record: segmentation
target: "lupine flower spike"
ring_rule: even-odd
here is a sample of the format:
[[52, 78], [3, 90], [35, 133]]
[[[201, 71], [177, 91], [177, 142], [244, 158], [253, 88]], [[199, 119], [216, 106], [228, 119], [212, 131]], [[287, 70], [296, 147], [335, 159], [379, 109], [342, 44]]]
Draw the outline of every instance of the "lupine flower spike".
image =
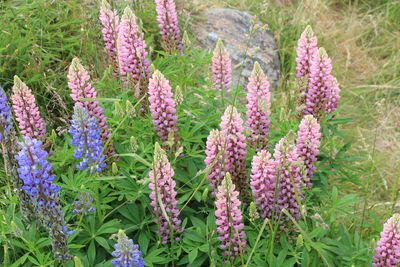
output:
[[133, 240], [128, 238], [123, 230], [119, 230], [117, 237], [118, 237], [118, 242], [114, 245], [115, 251], [111, 255], [117, 259], [111, 260], [111, 264], [118, 267], [144, 267], [144, 261], [142, 257], [142, 253], [139, 249], [139, 245], [133, 243]]
[[19, 179], [17, 171], [18, 167], [18, 164], [14, 156], [19, 152], [19, 147], [18, 142], [17, 135], [13, 126], [11, 116], [11, 112], [10, 108], [7, 103], [7, 97], [0, 85], [0, 148], [3, 157], [4, 163], [4, 168], [6, 175], [12, 179], [14, 190], [13, 190], [17, 196], [20, 202], [20, 208], [25, 219], [29, 222], [36, 218], [36, 214], [35, 212], [29, 196], [26, 192], [22, 190], [23, 182]]
[[166, 244], [169, 238], [172, 241], [173, 236], [177, 241], [180, 238], [175, 235], [182, 232], [181, 221], [178, 217], [180, 213], [177, 208], [177, 204], [175, 187], [176, 183], [173, 179], [174, 171], [171, 167], [166, 154], [157, 142], [155, 146], [153, 169], [149, 172], [150, 182], [149, 187], [151, 190], [150, 196], [151, 204], [154, 208], [153, 212], [156, 217], [156, 221], [159, 226], [158, 234], [162, 240], [162, 244]]
[[100, 173], [106, 165], [104, 162], [104, 155], [102, 152], [103, 148], [101, 139], [100, 138], [100, 129], [99, 129], [95, 118], [89, 115], [87, 109], [83, 108], [80, 103], [76, 103], [74, 109], [74, 113], [72, 117], [70, 131], [69, 131], [73, 138], [71, 144], [76, 147], [74, 153], [74, 157], [81, 160], [77, 167], [77, 169], [81, 170], [85, 169], [89, 169], [90, 173], [94, 173], [96, 171]]
[[317, 43], [317, 37], [315, 36], [311, 26], [308, 25], [302, 34], [298, 42], [298, 46], [296, 51], [297, 55], [296, 62], [297, 77], [298, 95], [298, 106], [297, 110], [300, 118], [302, 117], [305, 107], [306, 99], [306, 95], [308, 88], [308, 82], [310, 71], [311, 63], [313, 59], [317, 54], [318, 50]]
[[146, 93], [150, 74], [150, 62], [147, 58], [148, 54], [146, 51], [146, 44], [143, 37], [143, 33], [139, 29], [135, 15], [129, 7], [126, 7], [119, 26], [118, 33], [118, 39], [117, 43], [119, 64], [120, 73], [125, 80], [126, 84], [130, 84], [135, 90], [135, 97], [140, 98]]
[[[70, 95], [75, 102], [80, 104], [82, 107], [86, 108], [90, 116], [94, 117], [96, 119], [100, 129], [101, 129], [101, 138], [104, 145], [111, 136], [109, 132], [108, 127], [106, 123], [106, 118], [103, 114], [103, 109], [99, 105], [98, 101], [82, 101], [83, 98], [97, 98], [97, 93], [95, 89], [90, 82], [90, 78], [89, 74], [82, 65], [78, 58], [74, 58], [69, 68], [68, 79], [68, 85], [71, 90], [71, 94]], [[109, 144], [107, 152], [114, 153], [112, 144]]]
[[253, 195], [255, 198], [255, 203], [259, 209], [261, 213], [261, 218], [271, 218], [273, 213], [273, 209], [275, 201], [275, 195], [276, 179], [278, 162], [272, 158], [271, 154], [265, 150], [261, 150], [254, 157], [252, 162], [251, 187]]
[[308, 86], [308, 90], [306, 96], [306, 107], [304, 111], [304, 115], [310, 114], [319, 119], [325, 111], [326, 106], [328, 99], [329, 94], [332, 90], [332, 78], [331, 71], [332, 69], [331, 60], [328, 56], [324, 48], [320, 48], [317, 54], [312, 61], [310, 71]]
[[72, 213], [77, 214], [84, 214], [86, 217], [89, 213], [93, 213], [95, 210], [96, 209], [92, 206], [93, 200], [89, 193], [85, 192], [80, 194], [79, 193], [78, 198], [79, 200], [73, 202], [74, 209], [73, 209]]
[[0, 142], [4, 142], [7, 137], [9, 137], [13, 130], [10, 108], [7, 103], [7, 97], [4, 92], [1, 86], [0, 87]]
[[310, 186], [312, 185], [311, 181], [310, 181], [316, 168], [313, 164], [317, 161], [317, 157], [320, 151], [319, 152], [321, 134], [320, 131], [320, 126], [317, 120], [311, 115], [306, 115], [302, 120], [299, 126], [299, 129], [297, 137], [296, 146], [297, 154], [303, 159], [305, 167], [306, 173], [304, 184]]
[[325, 107], [325, 113], [328, 114], [332, 113], [333, 112], [337, 109], [339, 102], [340, 98], [340, 94], [341, 88], [340, 90], [339, 84], [336, 78], [334, 77], [333, 77], [331, 90], [329, 92], [328, 90], [327, 99], [327, 103]]
[[65, 226], [64, 216], [58, 203], [58, 192], [60, 188], [53, 184], [54, 177], [51, 173], [52, 166], [47, 160], [48, 153], [42, 149], [42, 142], [26, 136], [25, 141], [21, 145], [22, 149], [16, 157], [19, 165], [18, 173], [20, 178], [24, 184], [22, 188], [30, 197], [31, 203], [34, 205], [37, 215], [44, 226], [48, 229], [52, 242], [52, 246], [55, 258], [60, 261], [64, 262], [71, 258], [68, 251], [67, 240], [67, 235], [71, 234]]
[[375, 250], [375, 254], [373, 258], [373, 267], [395, 267], [399, 266], [400, 260], [400, 214], [394, 214], [384, 225], [383, 230], [380, 235], [380, 239], [377, 243], [377, 246]]
[[247, 191], [248, 187], [248, 183], [246, 173], [246, 168], [245, 163], [247, 151], [246, 150], [246, 140], [244, 133], [243, 121], [235, 107], [231, 106], [228, 106], [223, 115], [220, 123], [223, 148], [225, 153], [224, 158], [225, 171], [230, 173], [232, 178], [233, 183], [234, 183], [244, 199], [249, 200], [249, 196]]
[[298, 45], [296, 51], [297, 55], [296, 62], [296, 68], [297, 72], [296, 76], [299, 78], [303, 77], [307, 77], [310, 73], [310, 69], [312, 60], [316, 55], [318, 50], [317, 45], [317, 38], [314, 33], [310, 25], [308, 25], [305, 29], [298, 41]]
[[117, 52], [117, 41], [118, 33], [119, 17], [116, 10], [112, 9], [107, 0], [103, 0], [101, 5], [99, 18], [103, 26], [102, 32], [106, 50], [110, 58], [113, 67], [114, 73], [113, 75], [119, 75], [119, 66]]
[[214, 85], [214, 89], [222, 92], [227, 91], [225, 92], [230, 92], [230, 87], [232, 80], [231, 74], [232, 70], [232, 65], [230, 57], [223, 44], [222, 40], [218, 39], [216, 46], [213, 53], [212, 62], [212, 69]]
[[[224, 155], [223, 146], [223, 141], [221, 136], [221, 132], [218, 130], [212, 130], [209, 135], [207, 139], [206, 146], [206, 151], [205, 149], [206, 156], [205, 160], [206, 170], [210, 170], [207, 178], [209, 181], [211, 186], [215, 189], [220, 185], [223, 179], [224, 175], [224, 170], [223, 159]], [[211, 192], [214, 196], [215, 191]]]
[[216, 208], [215, 214], [216, 218], [217, 232], [219, 235], [218, 239], [220, 242], [220, 247], [225, 250], [223, 254], [235, 257], [244, 253], [246, 246], [245, 232], [243, 231], [244, 225], [242, 222], [242, 214], [240, 208], [241, 203], [238, 198], [239, 192], [235, 190], [235, 185], [233, 184], [229, 173], [227, 173], [222, 183], [218, 188], [215, 204]]
[[182, 53], [184, 48], [182, 43], [177, 14], [176, 9], [175, 0], [155, 0], [156, 6], [158, 26], [159, 26], [161, 36], [163, 45], [166, 51], [171, 53], [175, 51]]
[[247, 120], [246, 125], [250, 133], [248, 139], [250, 143], [258, 148], [263, 149], [267, 147], [268, 141], [268, 135], [270, 122], [269, 118], [271, 105], [270, 99], [269, 82], [267, 77], [262, 70], [258, 62], [256, 62], [252, 73], [249, 79], [249, 83], [247, 87], [247, 114], [246, 112]]
[[46, 139], [46, 132], [44, 119], [41, 116], [38, 108], [35, 102], [35, 98], [30, 88], [27, 87], [25, 83], [22, 82], [18, 76], [14, 76], [14, 82], [12, 99], [13, 107], [18, 125], [22, 135], [26, 137], [36, 138], [42, 140]]
[[160, 71], [156, 70], [153, 74], [149, 84], [149, 94], [150, 110], [152, 114], [154, 127], [163, 143], [167, 142], [169, 135], [173, 135], [174, 140], [176, 140], [178, 136], [177, 119], [176, 113], [175, 102], [169, 81], [164, 77]]
[[[274, 157], [278, 164], [278, 183], [277, 202], [280, 213], [285, 208], [295, 219], [300, 218], [301, 214], [299, 204], [302, 199], [301, 184], [301, 169], [303, 164], [301, 160], [299, 160], [299, 156], [296, 151], [296, 147], [294, 145], [294, 135], [291, 131], [286, 137], [281, 139], [275, 148]], [[290, 221], [288, 217], [283, 214], [281, 215], [288, 221]], [[280, 229], [284, 228], [283, 223]]]

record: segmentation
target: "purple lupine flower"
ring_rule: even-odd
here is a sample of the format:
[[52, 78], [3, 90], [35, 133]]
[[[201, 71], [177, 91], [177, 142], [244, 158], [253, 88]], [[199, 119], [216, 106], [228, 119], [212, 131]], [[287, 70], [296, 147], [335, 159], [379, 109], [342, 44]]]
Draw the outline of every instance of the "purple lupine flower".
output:
[[99, 18], [103, 26], [102, 32], [106, 50], [110, 58], [114, 71], [114, 75], [119, 75], [119, 66], [117, 52], [117, 41], [118, 33], [119, 17], [116, 10], [111, 8], [107, 0], [103, 0], [100, 10]]
[[275, 201], [274, 196], [275, 198], [276, 177], [278, 170], [278, 162], [272, 158], [271, 154], [265, 150], [261, 150], [253, 157], [252, 166], [251, 182], [250, 182], [253, 195], [255, 198], [255, 203], [259, 209], [261, 213], [262, 218], [271, 218], [273, 214], [273, 209]]
[[316, 55], [318, 50], [317, 45], [317, 37], [315, 36], [311, 26], [308, 25], [304, 31], [301, 35], [300, 39], [298, 41], [298, 45], [296, 51], [297, 55], [296, 62], [297, 77], [305, 77], [307, 78], [310, 73], [310, 69], [312, 60]]
[[22, 82], [18, 76], [14, 76], [14, 82], [12, 100], [13, 107], [18, 125], [22, 135], [25, 137], [29, 137], [38, 139], [42, 140], [46, 139], [46, 135], [45, 122], [41, 116], [38, 108], [35, 102], [35, 98], [30, 88], [27, 87], [25, 83]]
[[178, 21], [175, 2], [174, 0], [155, 0], [156, 6], [158, 26], [159, 26], [160, 32], [162, 39], [162, 43], [164, 47], [167, 52], [172, 52], [176, 51], [179, 52], [183, 52], [184, 47], [182, 43]]
[[328, 114], [332, 113], [333, 112], [337, 109], [339, 102], [340, 98], [340, 94], [341, 88], [340, 90], [339, 84], [336, 78], [334, 77], [333, 77], [331, 90], [329, 92], [328, 90], [327, 98], [327, 102], [325, 108], [325, 113]]
[[133, 240], [128, 238], [123, 230], [119, 230], [118, 235], [118, 242], [114, 245], [115, 251], [111, 255], [117, 259], [111, 260], [111, 264], [118, 267], [144, 267], [144, 261], [142, 257], [142, 253], [139, 249], [139, 245], [133, 243]]
[[213, 53], [212, 61], [212, 65], [211, 67], [213, 75], [214, 87], [215, 90], [230, 92], [231, 91], [230, 87], [232, 80], [231, 74], [232, 70], [232, 65], [231, 60], [229, 54], [226, 50], [221, 39], [218, 39], [216, 46]]
[[[106, 118], [103, 114], [103, 109], [99, 105], [98, 101], [82, 101], [83, 98], [97, 98], [97, 93], [95, 89], [90, 82], [90, 75], [82, 65], [78, 58], [74, 58], [69, 68], [68, 79], [68, 85], [71, 90], [71, 94], [70, 95], [75, 102], [75, 103], [79, 103], [82, 107], [86, 108], [90, 116], [95, 118], [101, 130], [101, 137], [103, 144], [106, 144], [111, 135], [109, 131], [108, 126], [106, 123]], [[107, 153], [115, 154], [112, 143], [110, 143], [107, 148]]]
[[331, 73], [332, 67], [331, 60], [328, 56], [324, 48], [319, 48], [317, 55], [313, 58], [310, 69], [310, 73], [308, 85], [308, 90], [306, 96], [306, 107], [303, 112], [305, 116], [306, 115], [310, 114], [319, 119], [324, 112], [329, 92], [332, 90], [332, 77]]
[[[159, 229], [157, 233], [162, 239], [162, 244], [166, 244], [169, 238], [174, 237], [177, 233], [181, 233], [183, 229], [181, 226], [181, 221], [178, 217], [180, 212], [177, 208], [177, 204], [175, 187], [176, 183], [173, 179], [174, 171], [171, 167], [166, 154], [164, 150], [156, 142], [155, 147], [153, 169], [149, 172], [150, 182], [149, 187], [151, 190], [150, 196], [151, 204], [154, 208], [153, 214], [156, 216], [156, 221], [159, 226]], [[180, 240], [176, 236], [175, 239]]]
[[79, 193], [78, 198], [79, 200], [73, 202], [74, 209], [73, 209], [72, 213], [77, 214], [84, 214], [86, 217], [89, 213], [93, 213], [95, 210], [95, 208], [93, 206], [93, 199], [90, 195], [89, 193], [85, 192], [80, 194]]
[[[299, 202], [302, 200], [301, 183], [302, 183], [301, 176], [301, 170], [302, 164], [296, 151], [296, 148], [293, 143], [292, 139], [294, 139], [292, 132], [279, 141], [275, 148], [274, 157], [278, 164], [278, 183], [277, 202], [279, 213], [284, 209], [285, 209], [296, 219], [301, 217]], [[289, 220], [288, 216], [282, 215], [288, 222]]]
[[[206, 157], [204, 161], [206, 166], [206, 170], [211, 168], [207, 177], [209, 181], [211, 186], [215, 189], [220, 185], [222, 180], [223, 180], [224, 174], [223, 156], [224, 156], [223, 146], [224, 146], [220, 130], [212, 130], [209, 135], [207, 139], [206, 147], [205, 154], [206, 152]], [[214, 196], [215, 191], [211, 192]], [[216, 159], [217, 155], [219, 157]]]
[[178, 138], [177, 118], [175, 104], [175, 102], [169, 81], [166, 79], [160, 71], [156, 70], [153, 74], [150, 80], [149, 85], [149, 93], [150, 110], [152, 114], [153, 120], [154, 125], [158, 135], [163, 142], [167, 142], [169, 135], [173, 134], [174, 139]]
[[19, 177], [24, 183], [22, 189], [30, 196], [30, 200], [35, 208], [37, 216], [45, 227], [49, 230], [49, 234], [52, 240], [52, 245], [55, 258], [63, 262], [68, 260], [72, 257], [68, 254], [67, 235], [71, 234], [65, 226], [64, 215], [58, 203], [58, 193], [61, 188], [53, 184], [54, 177], [51, 173], [52, 169], [52, 165], [47, 161], [48, 153], [42, 149], [42, 142], [25, 136], [25, 141], [21, 145], [21, 150], [15, 157], [19, 165], [18, 171]]
[[373, 260], [373, 267], [395, 267], [399, 266], [400, 260], [400, 214], [394, 214], [384, 225], [383, 230], [380, 235], [380, 239], [377, 243]]
[[317, 120], [311, 115], [306, 115], [302, 120], [299, 126], [299, 129], [297, 137], [296, 146], [297, 154], [303, 159], [306, 171], [306, 177], [308, 178], [304, 183], [309, 186], [313, 185], [310, 180], [311, 179], [316, 168], [313, 163], [317, 161], [317, 157], [320, 151], [319, 152], [321, 134], [320, 131], [320, 125]]
[[148, 54], [146, 51], [146, 44], [144, 40], [143, 33], [139, 30], [139, 26], [137, 24], [135, 15], [129, 7], [126, 7], [118, 29], [118, 39], [117, 43], [119, 66], [120, 73], [125, 80], [125, 84], [130, 84], [135, 90], [135, 97], [140, 98], [146, 94], [148, 83], [150, 76], [150, 62], [147, 58]]
[[225, 250], [223, 255], [237, 256], [245, 252], [246, 245], [245, 232], [243, 231], [244, 225], [242, 222], [242, 214], [240, 208], [241, 203], [238, 198], [239, 192], [235, 190], [235, 185], [233, 184], [229, 173], [227, 173], [220, 186], [218, 186], [218, 190], [216, 194], [216, 199], [215, 203], [216, 209], [215, 213], [217, 229], [217, 233], [219, 234], [218, 240], [220, 241], [220, 247]]
[[73, 138], [71, 144], [76, 147], [74, 154], [74, 158], [81, 159], [80, 163], [77, 165], [77, 169], [81, 170], [85, 169], [89, 169], [90, 173], [93, 173], [95, 171], [101, 173], [103, 168], [105, 168], [103, 149], [102, 142], [100, 136], [100, 129], [99, 129], [95, 118], [89, 115], [87, 109], [83, 108], [80, 103], [76, 103], [74, 109], [74, 113], [72, 117], [70, 130], [69, 131]]
[[270, 85], [267, 77], [262, 70], [258, 62], [255, 62], [253, 71], [249, 79], [249, 82], [247, 86], [247, 110], [246, 114], [247, 120], [246, 125], [250, 133], [248, 139], [251, 144], [261, 149], [265, 148], [268, 144], [268, 135], [270, 122], [269, 118], [271, 105], [270, 98], [271, 98], [269, 88]]
[[244, 135], [243, 121], [235, 107], [231, 106], [228, 106], [221, 119], [220, 128], [221, 126], [221, 137], [223, 142], [225, 171], [230, 173], [232, 180], [241, 194], [245, 199], [249, 198], [247, 190], [248, 188], [248, 183], [246, 175], [246, 153], [247, 155], [246, 146], [246, 138]]
[[1, 86], [0, 87], [0, 142], [4, 141], [6, 137], [10, 135], [13, 129], [10, 108], [7, 103], [7, 97], [4, 92]]

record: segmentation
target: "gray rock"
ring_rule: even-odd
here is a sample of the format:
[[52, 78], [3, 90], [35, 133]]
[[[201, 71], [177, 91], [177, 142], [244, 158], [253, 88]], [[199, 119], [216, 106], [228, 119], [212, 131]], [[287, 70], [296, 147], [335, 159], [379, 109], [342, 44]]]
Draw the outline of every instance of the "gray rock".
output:
[[[259, 62], [263, 70], [267, 75], [270, 81], [272, 88], [276, 87], [280, 74], [280, 66], [276, 43], [271, 32], [268, 31], [266, 26], [256, 22], [253, 27], [254, 31], [249, 42], [250, 31], [253, 23], [253, 16], [249, 15], [248, 13], [232, 9], [220, 8], [213, 8], [207, 10], [202, 13], [203, 21], [198, 22], [193, 30], [195, 35], [199, 40], [203, 47], [213, 50], [216, 44], [217, 39], [221, 38], [226, 48], [230, 54], [234, 68], [233, 73], [233, 85], [235, 86], [241, 72], [243, 77], [240, 80], [240, 85], [245, 86], [252, 71], [255, 60]], [[242, 69], [238, 64], [244, 61]], [[247, 57], [245, 57], [247, 47]]]

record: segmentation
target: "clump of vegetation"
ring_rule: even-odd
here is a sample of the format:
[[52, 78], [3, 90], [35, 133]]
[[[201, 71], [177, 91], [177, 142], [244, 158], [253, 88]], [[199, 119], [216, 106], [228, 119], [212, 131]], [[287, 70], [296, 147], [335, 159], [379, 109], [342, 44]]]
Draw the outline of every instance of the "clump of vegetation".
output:
[[[340, 78], [330, 58], [309, 25], [301, 35], [300, 25], [281, 35], [291, 37], [292, 50], [281, 51], [283, 75], [282, 91], [270, 92], [268, 78], [256, 62], [246, 90], [231, 82], [231, 61], [222, 41], [218, 41], [212, 55], [191, 45], [187, 34], [181, 34], [174, 0], [137, 1], [124, 7], [121, 3], [112, 6], [105, 1], [98, 7], [90, 2], [86, 4], [87, 12], [74, 1], [59, 3], [41, 0], [33, 2], [17, 2], [13, 7], [2, 9], [4, 24], [15, 29], [15, 40], [7, 29], [0, 36], [11, 45], [2, 50], [1, 66], [9, 69], [0, 78], [6, 90], [12, 88], [11, 102], [0, 90], [0, 142], [4, 165], [1, 180], [3, 196], [0, 202], [1, 260], [5, 266], [213, 266], [221, 265], [244, 266], [394, 266], [399, 263], [399, 215], [394, 212], [383, 228], [371, 227], [365, 219], [367, 209], [364, 195], [348, 194], [341, 188], [342, 184], [360, 185], [361, 170], [353, 166], [360, 159], [351, 155], [350, 144], [342, 131], [350, 121], [343, 117]], [[47, 102], [55, 97], [58, 103], [50, 106]], [[363, 203], [364, 207], [360, 216], [357, 207]], [[376, 246], [377, 231], [383, 231]], [[81, 41], [94, 36], [97, 41]], [[251, 0], [250, 8], [260, 3]], [[39, 12], [41, 7], [47, 7], [48, 12]], [[26, 46], [37, 42], [39, 48]], [[40, 31], [30, 25], [40, 25]], [[26, 66], [37, 66], [29, 71]]]

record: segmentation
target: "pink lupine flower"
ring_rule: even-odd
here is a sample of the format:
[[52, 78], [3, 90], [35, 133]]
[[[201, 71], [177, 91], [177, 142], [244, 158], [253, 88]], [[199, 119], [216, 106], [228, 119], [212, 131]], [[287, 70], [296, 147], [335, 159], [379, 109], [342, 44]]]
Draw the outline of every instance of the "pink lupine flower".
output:
[[175, 235], [182, 232], [181, 221], [178, 217], [180, 212], [177, 208], [176, 192], [175, 189], [176, 183], [173, 179], [174, 171], [171, 167], [166, 154], [164, 150], [156, 143], [155, 147], [153, 169], [149, 172], [150, 182], [149, 187], [151, 190], [150, 196], [151, 202], [151, 206], [155, 208], [153, 212], [156, 217], [156, 221], [159, 226], [159, 229], [157, 233], [162, 239], [162, 244], [166, 244], [170, 237], [174, 237], [178, 240], [179, 238]]
[[320, 126], [317, 120], [311, 115], [306, 115], [302, 120], [299, 127], [296, 144], [297, 154], [303, 159], [308, 180], [304, 181], [305, 185], [311, 186], [312, 184], [310, 181], [316, 168], [313, 163], [317, 161], [317, 156], [319, 153], [320, 141], [321, 135], [320, 130]]
[[78, 58], [74, 58], [69, 68], [68, 79], [68, 87], [72, 90], [70, 95], [74, 101], [82, 106], [88, 110], [89, 115], [95, 117], [101, 130], [101, 136], [104, 145], [111, 136], [109, 132], [108, 127], [106, 123], [106, 118], [103, 114], [103, 109], [99, 105], [98, 101], [83, 101], [80, 99], [87, 98], [97, 98], [97, 93], [95, 89], [90, 82], [90, 75], [82, 65]]
[[262, 218], [271, 218], [273, 212], [276, 181], [278, 162], [272, 158], [271, 154], [265, 150], [260, 150], [253, 158], [252, 164], [251, 187], [253, 195], [256, 198], [255, 203], [259, 209], [261, 213]]
[[207, 138], [206, 149], [205, 151], [206, 155], [205, 163], [207, 171], [210, 167], [211, 168], [209, 173], [207, 177], [210, 182], [210, 186], [212, 186], [215, 190], [220, 185], [222, 180], [224, 176], [224, 171], [223, 158], [224, 154], [223, 147], [223, 141], [221, 136], [221, 132], [218, 130], [212, 130]]
[[[277, 193], [277, 205], [280, 213], [285, 208], [294, 218], [298, 218], [301, 216], [299, 203], [302, 199], [302, 193], [300, 188], [301, 184], [301, 163], [295, 147], [292, 141], [292, 134], [290, 134], [279, 141], [275, 148], [274, 157], [278, 164], [278, 183], [279, 189]], [[290, 221], [288, 217], [282, 214], [283, 218], [286, 218], [286, 221]]]
[[340, 90], [339, 84], [336, 78], [334, 77], [333, 77], [331, 90], [328, 92], [327, 97], [327, 102], [325, 108], [325, 113], [328, 114], [332, 113], [333, 112], [337, 109], [340, 98], [340, 94], [341, 88]]
[[154, 125], [158, 135], [163, 142], [168, 141], [168, 137], [173, 133], [176, 139], [178, 134], [177, 122], [177, 118], [175, 104], [172, 91], [168, 81], [163, 75], [160, 71], [156, 70], [153, 74], [150, 80], [149, 84], [149, 88], [148, 95], [149, 93], [150, 110], [152, 114], [153, 120]]
[[117, 52], [117, 39], [118, 33], [119, 17], [116, 10], [112, 9], [107, 0], [103, 0], [101, 5], [99, 18], [103, 26], [102, 32], [104, 41], [105, 43], [105, 47], [110, 58], [114, 71], [114, 75], [118, 75], [119, 71], [118, 67], [119, 67]]
[[212, 62], [212, 68], [214, 85], [215, 85], [214, 89], [218, 90], [224, 92], [222, 91], [230, 92], [230, 87], [232, 79], [231, 75], [232, 69], [232, 65], [230, 57], [228, 53], [224, 47], [223, 43], [219, 38], [213, 53]]
[[246, 140], [244, 133], [243, 121], [235, 107], [231, 106], [228, 106], [223, 115], [221, 119], [220, 128], [221, 126], [221, 134], [223, 143], [224, 155], [224, 159], [225, 171], [230, 173], [233, 181], [243, 197], [246, 198], [248, 197], [247, 187], [248, 189], [248, 183], [246, 175], [246, 168], [245, 163], [247, 151], [246, 150]]
[[318, 50], [317, 45], [317, 37], [315, 36], [311, 26], [308, 25], [304, 31], [301, 35], [300, 39], [298, 41], [298, 46], [296, 50], [297, 55], [296, 62], [297, 77], [308, 77], [310, 70], [312, 60], [316, 55]]
[[249, 83], [247, 87], [247, 110], [246, 117], [247, 115], [247, 120], [246, 124], [250, 132], [250, 136], [248, 138], [250, 144], [254, 145], [262, 149], [266, 147], [268, 143], [268, 135], [270, 122], [269, 118], [270, 114], [270, 109], [271, 105], [270, 100], [269, 82], [267, 77], [262, 70], [258, 62], [256, 62], [252, 73], [249, 79]]
[[394, 214], [384, 225], [383, 230], [380, 235], [380, 239], [377, 243], [377, 246], [375, 250], [375, 254], [373, 258], [373, 267], [395, 267], [399, 266], [400, 260], [400, 214]]
[[235, 190], [235, 185], [233, 184], [229, 173], [227, 173], [222, 183], [218, 188], [215, 204], [216, 208], [215, 214], [216, 218], [217, 232], [219, 235], [218, 239], [220, 242], [220, 247], [225, 250], [224, 255], [237, 256], [245, 252], [246, 243], [244, 230], [243, 232], [244, 225], [242, 222], [242, 214], [239, 208], [241, 204], [240, 200], [238, 198], [239, 192]]
[[328, 56], [324, 48], [320, 48], [317, 54], [312, 61], [308, 85], [308, 89], [306, 97], [306, 107], [304, 111], [304, 115], [310, 114], [317, 118], [320, 118], [324, 112], [327, 101], [328, 94], [332, 89], [332, 74], [331, 76], [332, 67], [331, 60]]
[[27, 87], [25, 83], [22, 82], [18, 76], [14, 76], [13, 94], [11, 98], [13, 107], [18, 125], [22, 135], [25, 137], [30, 137], [36, 139], [42, 140], [46, 139], [46, 135], [45, 122], [41, 116], [38, 108], [35, 102], [35, 98], [30, 88]]
[[147, 58], [148, 54], [146, 50], [146, 44], [144, 40], [143, 34], [139, 29], [135, 15], [129, 7], [126, 7], [118, 29], [118, 39], [117, 43], [120, 75], [121, 73], [127, 84], [130, 84], [135, 90], [135, 97], [139, 98], [145, 95], [150, 75], [150, 62]]
[[178, 21], [176, 7], [174, 0], [155, 0], [156, 6], [158, 26], [159, 26], [160, 32], [162, 38], [162, 42], [165, 49], [169, 52], [178, 51], [182, 52], [184, 48], [182, 43]]

